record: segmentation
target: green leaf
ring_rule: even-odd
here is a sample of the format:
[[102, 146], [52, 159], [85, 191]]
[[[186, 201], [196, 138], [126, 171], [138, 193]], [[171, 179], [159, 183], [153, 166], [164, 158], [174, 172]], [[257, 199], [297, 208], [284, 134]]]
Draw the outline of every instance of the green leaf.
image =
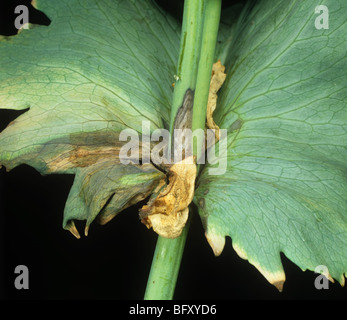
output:
[[219, 50], [219, 56], [226, 65], [228, 77], [220, 93], [214, 121], [222, 128], [228, 129], [227, 151], [222, 149], [214, 161], [227, 160], [227, 171], [222, 175], [211, 175], [209, 171], [214, 165], [206, 166], [199, 179], [194, 201], [198, 206], [208, 239], [217, 256], [223, 249], [226, 235], [231, 237], [233, 246], [237, 253], [252, 264], [273, 284], [281, 290], [285, 276], [280, 256], [281, 252], [303, 270], [315, 270], [318, 265], [325, 265], [328, 269], [327, 277], [337, 279], [343, 286], [347, 269], [347, 86], [347, 60], [346, 56], [347, 24], [344, 13], [347, 9], [345, 1], [330, 0], [319, 2], [329, 9], [329, 29], [316, 29], [315, 21], [319, 14], [315, 14], [316, 1], [261, 1], [252, 8], [248, 6], [238, 22], [230, 31], [233, 36], [230, 45], [221, 44], [229, 51]]
[[113, 215], [150, 192], [163, 174], [153, 167], [136, 165], [124, 167], [119, 162], [119, 133], [122, 129], [131, 128], [140, 132], [143, 120], [150, 121], [152, 131], [168, 124], [172, 94], [172, 83], [179, 51], [179, 24], [164, 13], [150, 1], [134, 1], [90, 0], [81, 2], [68, 0], [52, 1], [37, 0], [35, 5], [52, 20], [50, 27], [36, 26], [31, 30], [22, 30], [19, 35], [0, 39], [1, 68], [0, 73], [0, 109], [28, 110], [9, 125], [0, 135], [0, 163], [9, 170], [24, 163], [34, 167], [42, 174], [55, 173], [68, 173], [77, 175], [65, 209], [64, 228], [73, 228], [71, 219], [87, 219], [87, 226], [102, 209], [103, 216], [109, 216], [112, 208]]

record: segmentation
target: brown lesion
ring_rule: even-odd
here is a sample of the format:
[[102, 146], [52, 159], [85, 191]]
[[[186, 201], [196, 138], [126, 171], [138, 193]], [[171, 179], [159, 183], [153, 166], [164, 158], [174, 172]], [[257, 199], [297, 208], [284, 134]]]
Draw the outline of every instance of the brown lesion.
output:
[[[168, 159], [171, 165], [160, 166], [167, 175], [145, 192], [141, 190], [131, 199], [127, 203], [124, 208], [134, 204], [152, 194], [151, 200], [140, 210], [140, 218], [143, 223], [161, 236], [174, 239], [180, 235], [187, 221], [189, 212], [188, 206], [192, 201], [194, 196], [196, 175], [197, 175], [196, 157], [192, 155], [191, 146], [183, 146], [182, 141], [173, 141], [172, 147], [183, 147], [183, 160], [172, 164], [172, 159]], [[68, 145], [70, 149], [51, 160], [49, 164], [49, 170], [73, 168], [82, 168], [91, 166], [96, 163], [107, 162], [120, 163], [119, 157], [120, 149], [125, 142], [119, 142], [119, 134], [107, 132], [83, 134], [71, 136]], [[207, 110], [207, 118], [206, 122], [207, 128], [217, 130], [216, 141], [219, 137], [219, 128], [213, 120], [213, 113], [216, 107], [217, 93], [225, 79], [224, 66], [218, 61], [213, 67]], [[191, 129], [194, 96], [194, 92], [188, 88], [184, 97], [182, 104], [178, 111], [174, 125], [174, 129]], [[109, 205], [99, 214], [98, 219], [102, 225], [112, 219], [115, 215], [111, 210], [112, 198]], [[69, 229], [75, 236], [79, 236], [74, 224], [70, 224]], [[200, 207], [205, 207], [204, 199], [202, 197], [199, 202]], [[221, 252], [222, 242], [215, 251]], [[137, 153], [141, 156], [141, 144]], [[215, 242], [212, 236], [211, 243]], [[89, 232], [87, 227], [85, 232]]]
[[110, 158], [113, 158], [115, 163], [119, 162], [119, 153], [120, 147], [116, 146], [114, 147], [98, 147], [94, 148], [76, 147], [70, 154], [68, 160], [74, 167], [87, 167], [96, 163], [101, 160], [106, 161]]
[[[167, 174], [168, 182], [164, 178], [159, 184], [147, 205], [143, 206], [140, 212], [140, 220], [149, 228], [151, 228], [162, 237], [171, 238], [175, 238], [180, 235], [187, 221], [189, 212], [188, 206], [193, 199], [195, 187], [195, 182], [197, 170], [196, 165], [196, 157], [192, 155], [192, 149], [190, 145], [184, 146], [183, 141], [180, 141], [181, 137], [177, 137], [178, 141], [173, 139], [171, 152], [176, 148], [182, 148], [182, 160], [171, 165], [163, 167]], [[194, 96], [194, 92], [188, 88], [183, 99], [182, 104], [177, 113], [174, 124], [174, 129], [191, 129], [192, 125], [192, 117]]]
[[120, 146], [108, 147], [101, 147], [103, 146], [95, 147], [77, 146], [73, 146], [70, 150], [60, 154], [53, 158], [47, 163], [48, 168], [48, 172], [65, 171], [72, 168], [80, 168], [89, 167], [95, 163], [109, 161], [111, 157], [114, 163], [120, 163], [119, 158], [119, 154]]
[[[176, 116], [174, 124], [174, 129], [183, 130], [192, 128], [193, 107], [194, 101], [194, 91], [188, 89], [185, 94], [182, 105], [178, 110]], [[192, 147], [188, 140], [188, 142], [186, 146], [185, 139], [189, 138], [184, 136], [184, 132], [182, 130], [183, 136], [174, 134], [174, 139], [172, 139], [172, 147], [171, 145], [172, 150], [176, 150], [173, 148], [180, 148], [182, 145], [182, 160], [192, 155]]]
[[141, 221], [149, 228], [151, 228], [160, 235], [167, 238], [175, 238], [180, 235], [187, 220], [189, 211], [188, 207], [192, 200], [194, 195], [196, 174], [196, 166], [194, 157], [189, 157], [175, 164], [168, 171], [169, 182], [167, 185], [164, 178], [160, 183], [155, 191], [154, 195], [147, 205], [143, 206], [140, 212]]
[[[183, 148], [182, 153], [183, 160], [172, 165], [166, 168], [169, 181], [168, 184], [163, 180], [159, 188], [148, 203], [140, 211], [140, 216], [141, 220], [148, 228], [152, 228], [161, 236], [169, 238], [175, 238], [180, 235], [187, 221], [189, 211], [188, 207], [194, 197], [195, 183], [197, 172], [196, 161], [196, 157], [192, 155], [192, 149], [189, 143], [187, 148], [182, 141], [173, 141], [172, 148]], [[226, 75], [224, 72], [225, 68], [219, 60], [213, 66], [208, 99], [206, 124], [207, 128], [216, 130], [216, 140], [211, 143], [214, 143], [219, 140], [219, 128], [215, 123], [213, 119], [213, 113], [216, 107], [217, 101], [217, 93], [226, 79]], [[185, 94], [182, 104], [177, 113], [174, 124], [174, 129], [192, 129], [192, 124], [194, 93], [192, 90], [188, 89]], [[200, 199], [200, 206], [205, 207], [204, 199]]]
[[119, 154], [121, 147], [127, 142], [119, 141], [119, 133], [111, 132], [95, 132], [93, 133], [86, 133], [72, 134], [67, 138], [56, 139], [49, 142], [49, 145], [56, 148], [59, 146], [63, 151], [58, 153], [47, 162], [48, 172], [65, 171], [72, 168], [83, 168], [88, 167], [96, 163], [112, 161], [116, 164], [120, 163]]

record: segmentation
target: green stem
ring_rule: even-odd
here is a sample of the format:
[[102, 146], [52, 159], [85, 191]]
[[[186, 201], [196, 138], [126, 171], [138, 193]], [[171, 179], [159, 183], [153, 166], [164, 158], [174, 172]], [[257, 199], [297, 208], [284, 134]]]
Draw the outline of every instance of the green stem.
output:
[[[197, 129], [205, 129], [207, 107], [212, 69], [215, 57], [215, 50], [219, 26], [221, 10], [221, 0], [207, 0], [205, 7], [204, 19], [201, 50], [197, 77], [196, 88], [194, 98], [193, 110], [192, 127], [193, 132]], [[200, 158], [202, 150], [201, 146], [194, 146], [193, 149], [198, 160]], [[197, 140], [202, 142], [202, 139]]]
[[175, 239], [164, 238], [159, 236], [157, 243], [147, 284], [144, 300], [171, 300], [173, 297], [180, 266], [189, 227], [189, 221], [188, 221], [180, 236]]
[[[188, 89], [195, 90], [193, 112], [193, 121], [192, 130], [205, 128], [207, 102], [213, 62], [219, 23], [220, 19], [221, 0], [206, 0], [206, 6], [203, 0], [185, 0], [181, 39], [180, 53], [177, 70], [177, 75], [180, 79], [176, 81], [173, 97], [173, 102], [171, 110], [171, 114], [170, 131], [173, 132], [173, 126], [176, 116], [178, 110], [182, 104], [185, 93]], [[148, 280], [144, 300], [168, 300], [173, 298], [175, 288], [189, 227], [189, 219], [181, 235], [175, 239], [169, 239], [158, 236], [157, 243]], [[194, 150], [194, 154], [197, 155], [196, 150], [201, 150], [198, 145]]]
[[179, 60], [178, 59], [176, 79], [173, 95], [170, 118], [171, 119], [170, 128], [171, 134], [174, 128], [173, 126], [178, 109], [182, 106], [184, 96], [187, 90], [190, 89], [194, 92], [196, 81], [200, 50], [203, 20], [204, 6], [204, 0], [185, 0], [184, 7], [181, 37]]
[[[177, 67], [177, 79], [175, 83], [170, 119], [170, 132], [173, 133], [175, 120], [177, 112], [183, 102], [184, 96], [188, 89], [194, 90], [196, 81], [200, 49], [204, 6], [204, 0], [186, 0], [184, 4], [184, 8], [180, 48], [180, 52]], [[169, 239], [158, 236], [157, 243], [147, 284], [144, 300], [172, 299], [177, 279], [183, 252], [189, 227], [189, 218], [187, 223], [179, 237], [175, 239]]]

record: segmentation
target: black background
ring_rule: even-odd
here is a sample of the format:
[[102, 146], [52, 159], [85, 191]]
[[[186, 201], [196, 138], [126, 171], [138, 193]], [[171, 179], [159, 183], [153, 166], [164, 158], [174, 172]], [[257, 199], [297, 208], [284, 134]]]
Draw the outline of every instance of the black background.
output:
[[[147, 279], [156, 242], [156, 234], [141, 224], [138, 218], [138, 205], [123, 212], [105, 226], [92, 223], [88, 237], [77, 240], [68, 232], [62, 229], [62, 219], [65, 202], [73, 182], [73, 176], [65, 175], [42, 176], [30, 167], [23, 165], [7, 173], [3, 167], [0, 171], [0, 298], [5, 299], [143, 299]], [[192, 213], [192, 221], [180, 270], [174, 298], [181, 299], [347, 299], [347, 288], [341, 288], [338, 283], [330, 283], [328, 290], [315, 290], [314, 281], [317, 275], [309, 271], [304, 272], [282, 255], [286, 278], [283, 292], [279, 293], [257, 270], [246, 261], [239, 258], [232, 248], [229, 237], [223, 252], [218, 258], [214, 256], [204, 236], [202, 225], [196, 211]], [[0, 9], [0, 34], [9, 35], [16, 33], [13, 23], [15, 18], [14, 7], [19, 4], [29, 5], [30, 1], [2, 1]], [[16, 290], [14, 286], [14, 268], [21, 263], [29, 268], [29, 290]], [[167, 10], [180, 19], [182, 13], [183, 1], [157, 1]], [[22, 112], [16, 111], [0, 110], [0, 132]], [[49, 25], [49, 19], [39, 12], [30, 10], [30, 22]], [[77, 227], [81, 232], [84, 228], [83, 223], [77, 223]], [[223, 1], [223, 7], [230, 5], [233, 1]]]

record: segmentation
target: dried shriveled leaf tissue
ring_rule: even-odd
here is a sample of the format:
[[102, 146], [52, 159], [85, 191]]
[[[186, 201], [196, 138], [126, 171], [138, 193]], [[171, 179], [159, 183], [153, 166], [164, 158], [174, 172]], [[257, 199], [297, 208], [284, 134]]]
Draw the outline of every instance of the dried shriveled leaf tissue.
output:
[[187, 221], [189, 211], [188, 206], [193, 199], [195, 187], [195, 180], [197, 171], [195, 161], [193, 155], [183, 160], [172, 165], [168, 173], [169, 181], [168, 185], [164, 181], [162, 189], [158, 195], [145, 206], [141, 209], [141, 213], [144, 217], [142, 220], [145, 225], [149, 228], [153, 227], [154, 230], [160, 235], [167, 238], [175, 238], [180, 235]]

